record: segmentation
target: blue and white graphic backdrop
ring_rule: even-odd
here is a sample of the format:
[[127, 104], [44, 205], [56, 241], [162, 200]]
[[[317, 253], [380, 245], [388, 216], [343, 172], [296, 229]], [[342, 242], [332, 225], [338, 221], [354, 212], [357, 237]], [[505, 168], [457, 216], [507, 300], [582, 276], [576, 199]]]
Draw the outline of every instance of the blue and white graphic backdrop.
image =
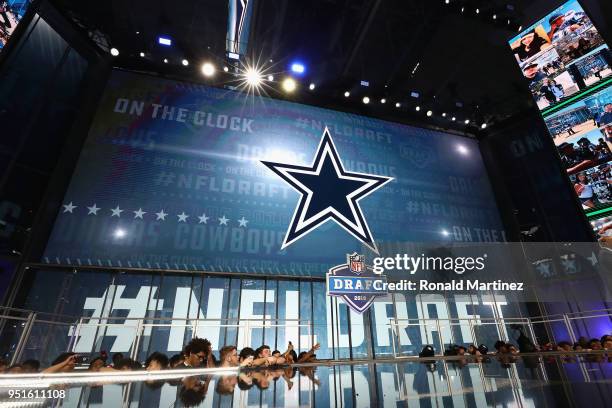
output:
[[453, 241], [503, 241], [501, 223], [477, 143], [472, 139], [269, 98], [250, 97], [231, 91], [117, 71], [111, 77], [60, 209], [42, 261], [62, 264], [259, 273], [323, 277], [328, 268], [343, 260], [347, 253], [365, 253], [368, 260], [375, 254], [331, 220], [281, 251], [281, 246], [299, 197], [291, 187], [262, 164], [261, 160], [310, 166], [325, 127], [329, 128], [345, 170], [393, 177], [393, 181], [359, 202], [376, 244], [380, 247], [412, 242]]

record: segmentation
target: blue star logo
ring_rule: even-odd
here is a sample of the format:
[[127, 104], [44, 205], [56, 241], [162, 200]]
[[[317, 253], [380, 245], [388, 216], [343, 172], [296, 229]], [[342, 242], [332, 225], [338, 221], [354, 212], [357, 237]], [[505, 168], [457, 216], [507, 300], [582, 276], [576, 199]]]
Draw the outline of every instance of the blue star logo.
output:
[[302, 166], [262, 161], [262, 163], [293, 187], [301, 196], [292, 218], [283, 243], [281, 249], [285, 248], [315, 229], [320, 225], [331, 219], [364, 244], [378, 254], [377, 248], [359, 204], [360, 200], [366, 197], [393, 179], [389, 177], [345, 171], [329, 131], [326, 127], [311, 166]]

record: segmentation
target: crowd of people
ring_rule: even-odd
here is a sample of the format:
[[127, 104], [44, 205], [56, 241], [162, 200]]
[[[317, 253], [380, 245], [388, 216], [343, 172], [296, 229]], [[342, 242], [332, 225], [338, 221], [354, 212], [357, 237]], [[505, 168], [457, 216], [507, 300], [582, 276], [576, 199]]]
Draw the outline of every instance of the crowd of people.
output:
[[143, 364], [133, 359], [124, 357], [122, 353], [115, 353], [109, 363], [107, 353], [104, 352], [90, 360], [73, 352], [66, 352], [59, 355], [47, 368], [40, 370], [40, 362], [36, 360], [27, 360], [19, 364], [10, 365], [4, 360], [0, 360], [0, 372], [15, 374], [40, 372], [45, 373], [64, 373], [72, 371], [79, 365], [88, 364], [88, 370], [94, 372], [125, 370], [131, 371], [143, 369], [149, 371], [169, 369], [190, 368], [241, 367], [246, 368], [291, 366], [295, 364], [311, 363], [317, 361], [315, 352], [321, 347], [318, 343], [308, 350], [297, 354], [292, 343], [288, 343], [287, 349], [282, 353], [277, 350], [273, 350], [267, 345], [263, 345], [255, 349], [246, 346], [238, 353], [236, 346], [230, 345], [221, 347], [218, 360], [213, 353], [210, 341], [204, 338], [193, 338], [184, 348], [181, 353], [169, 357], [159, 352], [151, 353]]

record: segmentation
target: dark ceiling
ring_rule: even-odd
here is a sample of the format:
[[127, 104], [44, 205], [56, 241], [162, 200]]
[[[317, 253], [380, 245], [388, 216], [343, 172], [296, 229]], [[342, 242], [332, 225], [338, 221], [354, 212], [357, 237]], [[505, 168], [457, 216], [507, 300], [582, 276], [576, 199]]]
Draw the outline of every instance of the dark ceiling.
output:
[[[447, 121], [452, 114], [459, 119], [471, 118], [473, 124], [485, 121], [492, 123], [522, 111], [531, 103], [531, 97], [506, 43], [520, 25], [529, 25], [563, 2], [559, 0], [470, 1], [454, 0], [392, 0], [253, 0], [254, 11], [250, 29], [247, 57], [264, 61], [277, 73], [283, 72], [294, 59], [301, 59], [307, 67], [304, 83], [315, 82], [318, 88], [309, 95], [291, 97], [303, 102], [338, 108], [393, 120], [406, 121], [425, 120], [425, 110], [433, 109], [435, 125], [451, 128], [458, 125]], [[121, 50], [115, 64], [127, 68], [159, 72], [199, 81], [203, 80], [197, 69], [200, 62], [212, 58], [220, 65], [225, 64], [225, 41], [228, 22], [228, 2], [221, 0], [185, 0], [179, 1], [153, 0], [116, 0], [104, 2], [84, 2], [80, 0], [54, 0], [58, 8], [89, 30], [99, 30], [112, 46]], [[612, 0], [582, 0], [583, 6], [609, 40]], [[174, 46], [169, 49], [156, 45], [156, 39], [161, 33], [173, 37]], [[373, 102], [365, 108], [360, 102], [363, 95], [369, 95]], [[182, 67], [180, 62], [184, 58], [194, 62], [189, 67]], [[421, 94], [419, 99], [409, 97], [412, 90]], [[147, 52], [147, 59], [137, 57], [140, 51]], [[383, 96], [389, 101], [384, 106], [378, 102]], [[346, 90], [352, 91], [349, 99], [342, 96]], [[369, 82], [369, 87], [360, 86], [361, 79]], [[445, 120], [439, 116], [442, 112], [449, 112]], [[399, 110], [393, 105], [399, 101], [403, 105]], [[421, 112], [414, 112], [417, 104], [422, 107]], [[307, 94], [306, 86], [302, 86], [302, 94]], [[161, 63], [166, 57], [169, 64]]]

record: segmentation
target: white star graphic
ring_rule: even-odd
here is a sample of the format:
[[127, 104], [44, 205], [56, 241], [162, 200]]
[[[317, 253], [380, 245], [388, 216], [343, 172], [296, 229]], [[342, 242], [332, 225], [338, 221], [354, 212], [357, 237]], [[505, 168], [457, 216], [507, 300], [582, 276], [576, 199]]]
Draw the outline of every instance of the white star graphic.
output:
[[218, 218], [219, 222], [219, 225], [227, 225], [225, 226], [229, 225], [226, 223], [230, 220], [224, 216], [226, 215], [224, 215], [220, 218]]
[[177, 215], [178, 219], [178, 222], [186, 222], [186, 221], [189, 216], [190, 215], [185, 214], [184, 211], [182, 213]]
[[157, 217], [156, 220], [161, 220], [165, 221], [165, 218], [168, 214], [164, 212], [163, 208], [160, 212], [156, 213]]
[[88, 215], [94, 214], [92, 215], [97, 215], [97, 211], [98, 211], [102, 208], [98, 208], [96, 204], [94, 202], [93, 206], [89, 207], [87, 207], [88, 211]]
[[67, 212], [72, 214], [74, 209], [78, 207], [74, 205], [73, 206], [72, 200], [69, 204], [65, 205], [63, 205], [64, 209], [63, 213], [67, 213]]
[[112, 214], [111, 217], [118, 216], [116, 217], [120, 217], [121, 212], [122, 212], [125, 210], [121, 210], [117, 204], [117, 207], [115, 209], [111, 209]]
[[138, 218], [143, 219], [143, 215], [147, 213], [141, 210], [143, 209], [139, 208], [137, 211], [133, 211], [134, 215], [135, 213], [134, 218]]
[[244, 218], [244, 215], [242, 218], [238, 220], [239, 224], [239, 227], [246, 227], [248, 222], [250, 222]]
[[210, 218], [203, 213], [202, 216], [197, 217], [199, 218], [199, 223], [203, 223], [206, 224], [208, 219]]

